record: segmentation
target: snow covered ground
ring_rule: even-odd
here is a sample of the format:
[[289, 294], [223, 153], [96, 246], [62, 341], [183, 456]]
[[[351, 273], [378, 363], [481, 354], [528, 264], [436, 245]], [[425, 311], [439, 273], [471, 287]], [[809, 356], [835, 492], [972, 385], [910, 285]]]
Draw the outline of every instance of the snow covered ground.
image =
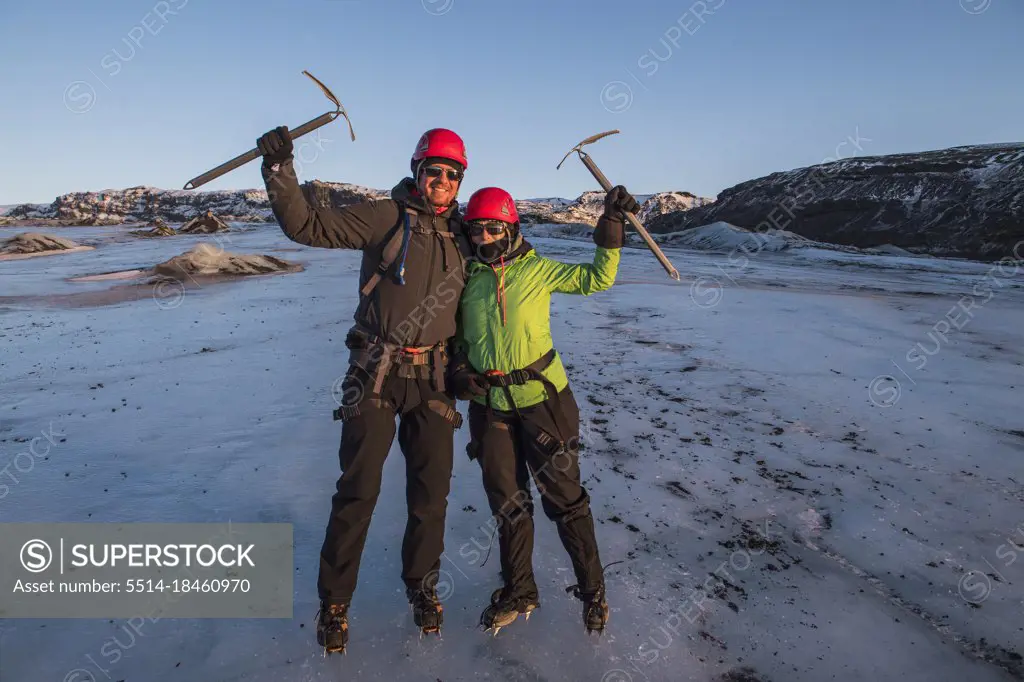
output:
[[[389, 459], [352, 610], [350, 653], [324, 660], [315, 640], [317, 558], [338, 468], [339, 425], [331, 420], [332, 385], [347, 364], [342, 342], [355, 306], [358, 254], [298, 247], [272, 226], [243, 226], [220, 242], [231, 252], [268, 254], [305, 264], [305, 270], [96, 305], [117, 281], [67, 282], [65, 278], [150, 267], [212, 236], [131, 239], [121, 227], [50, 230], [97, 250], [0, 264], [0, 346], [2, 353], [0, 467], [7, 467], [39, 432], [50, 429], [66, 438], [22, 472], [0, 502], [4, 522], [282, 522], [295, 524], [294, 617], [290, 620], [158, 620], [133, 631], [126, 620], [0, 620], [0, 679], [4, 682], [414, 680], [768, 681], [875, 680], [996, 682], [1024, 678], [1024, 351], [1024, 266], [846, 254], [812, 249], [736, 257], [665, 248], [684, 281], [670, 281], [649, 251], [627, 248], [617, 286], [597, 296], [555, 298], [553, 328], [584, 417], [584, 477], [593, 501], [603, 561], [608, 564], [611, 618], [605, 638], [586, 638], [577, 601], [563, 592], [572, 575], [552, 524], [538, 512], [536, 560], [542, 610], [491, 638], [476, 628], [479, 614], [499, 578], [496, 549], [482, 566], [491, 528], [478, 468], [465, 457], [466, 429], [459, 430], [441, 587], [446, 618], [442, 640], [418, 638], [401, 588], [399, 543], [404, 525], [403, 464], [396, 447]], [[592, 244], [540, 237], [534, 244], [547, 256], [577, 261], [589, 258]]]

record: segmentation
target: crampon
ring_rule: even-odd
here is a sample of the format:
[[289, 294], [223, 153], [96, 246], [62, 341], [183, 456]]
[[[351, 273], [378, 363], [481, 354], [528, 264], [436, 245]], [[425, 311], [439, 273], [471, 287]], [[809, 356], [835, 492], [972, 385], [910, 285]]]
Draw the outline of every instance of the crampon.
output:
[[317, 615], [317, 643], [324, 648], [324, 657], [334, 653], [346, 654], [346, 649], [348, 638], [348, 604], [329, 605], [322, 603]]
[[523, 596], [507, 594], [506, 588], [500, 588], [492, 594], [491, 603], [482, 613], [480, 623], [485, 632], [493, 630], [493, 636], [497, 636], [501, 628], [510, 625], [522, 614], [528, 620], [533, 611], [541, 606], [535, 594]]
[[443, 608], [434, 590], [430, 589], [416, 589], [408, 588], [407, 594], [413, 613], [414, 622], [420, 629], [420, 638], [425, 634], [435, 634], [439, 636], [443, 622]]
[[567, 593], [571, 593], [583, 602], [582, 619], [588, 634], [595, 633], [602, 636], [609, 618], [609, 608], [605, 596], [605, 590], [603, 586], [595, 591], [591, 592], [582, 592], [576, 584], [565, 589]]

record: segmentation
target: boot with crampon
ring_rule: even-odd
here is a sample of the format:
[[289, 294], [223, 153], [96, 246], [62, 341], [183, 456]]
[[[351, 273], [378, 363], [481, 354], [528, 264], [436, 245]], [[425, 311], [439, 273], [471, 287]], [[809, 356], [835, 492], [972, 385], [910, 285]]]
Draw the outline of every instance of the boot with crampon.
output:
[[335, 653], [345, 653], [348, 639], [348, 604], [328, 604], [321, 602], [321, 607], [317, 619], [317, 640], [320, 646], [324, 647], [324, 655]]
[[577, 585], [568, 587], [566, 591], [572, 593], [584, 603], [582, 613], [583, 621], [588, 633], [595, 633], [602, 634], [609, 619], [609, 609], [606, 599], [604, 586], [590, 592], [582, 592]]
[[443, 608], [434, 589], [429, 587], [415, 588], [407, 588], [407, 597], [412, 607], [415, 624], [421, 628], [421, 634], [439, 634], [443, 623]]
[[501, 628], [511, 624], [522, 614], [528, 621], [532, 612], [540, 606], [538, 596], [534, 593], [520, 593], [505, 587], [497, 590], [492, 594], [491, 603], [483, 612], [481, 616], [480, 625], [487, 631], [493, 629], [493, 636], [497, 636]]

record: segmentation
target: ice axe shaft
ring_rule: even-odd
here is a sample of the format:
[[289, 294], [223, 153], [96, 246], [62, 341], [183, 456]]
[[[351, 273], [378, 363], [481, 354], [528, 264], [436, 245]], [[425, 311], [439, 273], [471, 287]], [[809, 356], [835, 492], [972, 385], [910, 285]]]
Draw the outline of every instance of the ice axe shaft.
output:
[[[354, 142], [355, 136], [350, 119], [339, 101], [327, 87], [306, 70], [302, 72], [313, 80], [336, 106], [337, 110], [328, 112], [293, 129], [289, 129], [290, 136], [293, 140], [308, 134], [321, 127], [333, 121], [340, 116], [344, 116], [349, 125], [351, 138]], [[211, 181], [260, 157], [261, 155], [258, 148], [254, 148], [192, 179], [185, 184], [184, 189], [188, 190], [194, 189]]]
[[[582, 147], [597, 141], [609, 135], [618, 134], [619, 130], [613, 130], [592, 136], [582, 141], [566, 154], [559, 166], [559, 168], [569, 155], [576, 151], [584, 164], [606, 192], [610, 191], [614, 187], [589, 155], [583, 151]], [[680, 280], [680, 274], [667, 258], [648, 232], [632, 212], [624, 211], [625, 216], [628, 221], [644, 240], [671, 278], [675, 280]]]

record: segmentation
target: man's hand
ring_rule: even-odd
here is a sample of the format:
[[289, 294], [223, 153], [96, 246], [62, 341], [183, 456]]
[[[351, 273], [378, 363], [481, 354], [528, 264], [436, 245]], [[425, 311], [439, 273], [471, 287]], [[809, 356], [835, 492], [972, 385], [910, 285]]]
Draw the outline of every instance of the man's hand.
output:
[[463, 370], [455, 373], [452, 377], [451, 381], [454, 395], [459, 400], [470, 400], [474, 397], [480, 397], [488, 395], [490, 384], [484, 376], [471, 370]]
[[257, 148], [264, 158], [264, 163], [269, 166], [287, 161], [293, 157], [293, 142], [287, 126], [281, 126], [266, 133], [257, 140]]

